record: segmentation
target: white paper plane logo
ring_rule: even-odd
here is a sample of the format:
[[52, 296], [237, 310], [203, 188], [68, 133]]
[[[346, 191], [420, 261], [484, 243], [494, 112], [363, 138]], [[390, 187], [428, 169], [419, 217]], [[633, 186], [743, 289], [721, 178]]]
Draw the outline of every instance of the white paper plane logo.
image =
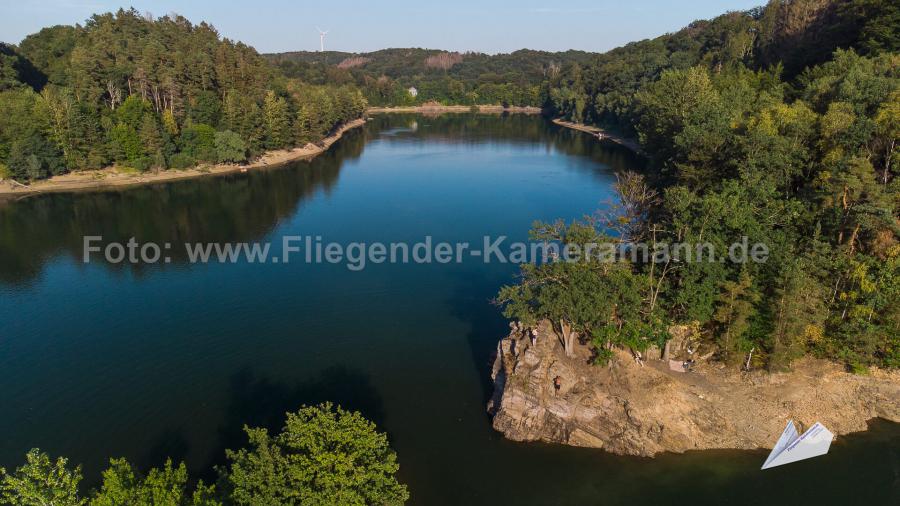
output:
[[826, 454], [829, 449], [834, 435], [818, 421], [800, 436], [792, 420], [787, 425], [762, 467], [762, 470]]

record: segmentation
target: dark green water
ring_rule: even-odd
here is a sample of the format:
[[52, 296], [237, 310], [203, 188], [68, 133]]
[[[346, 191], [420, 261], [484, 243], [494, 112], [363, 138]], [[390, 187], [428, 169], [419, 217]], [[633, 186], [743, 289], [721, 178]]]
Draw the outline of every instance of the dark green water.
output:
[[122, 241], [134, 235], [141, 242], [280, 241], [283, 235], [322, 235], [326, 241], [418, 241], [431, 234], [436, 241], [482, 241], [482, 236], [503, 234], [523, 240], [533, 219], [574, 218], [592, 211], [611, 197], [612, 170], [639, 165], [628, 153], [533, 117], [451, 116], [382, 116], [346, 136], [323, 156], [288, 168], [110, 192], [42, 196], [0, 205], [0, 466], [17, 466], [26, 450], [35, 446], [84, 464], [87, 482], [95, 482], [108, 457], [122, 455], [143, 466], [159, 464], [166, 456], [182, 459], [199, 475], [221, 461], [224, 448], [242, 445], [242, 424], [280, 426], [285, 410], [328, 399], [361, 411], [389, 433], [415, 504], [896, 504], [900, 493], [900, 427], [886, 422], [874, 423], [870, 432], [839, 439], [828, 456], [760, 473], [766, 452], [700, 452], [647, 459], [612, 456], [601, 451], [508, 442], [493, 431], [483, 407], [492, 389], [488, 378], [490, 354], [507, 326], [489, 301], [500, 285], [511, 281], [517, 267], [470, 259], [460, 265], [372, 265], [356, 273], [341, 265], [186, 264], [177, 254], [169, 265], [118, 266], [100, 262], [81, 264], [82, 235]]

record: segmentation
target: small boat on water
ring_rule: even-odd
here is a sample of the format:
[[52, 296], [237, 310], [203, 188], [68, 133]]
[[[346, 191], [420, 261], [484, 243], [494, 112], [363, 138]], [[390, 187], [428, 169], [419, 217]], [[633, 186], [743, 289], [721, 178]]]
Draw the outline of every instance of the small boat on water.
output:
[[813, 425], [800, 436], [792, 420], [789, 420], [783, 432], [761, 468], [762, 470], [826, 454], [829, 449], [834, 436], [825, 426], [818, 422]]

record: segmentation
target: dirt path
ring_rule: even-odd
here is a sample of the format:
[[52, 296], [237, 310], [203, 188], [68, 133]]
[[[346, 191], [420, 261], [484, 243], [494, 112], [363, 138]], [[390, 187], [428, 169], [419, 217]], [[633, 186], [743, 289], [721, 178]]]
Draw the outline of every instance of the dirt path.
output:
[[23, 196], [53, 192], [66, 192], [121, 187], [172, 181], [272, 167], [298, 160], [311, 158], [325, 151], [347, 131], [365, 125], [365, 119], [357, 119], [344, 124], [334, 133], [317, 143], [291, 149], [267, 152], [252, 162], [244, 165], [228, 164], [220, 164], [181, 170], [171, 169], [157, 172], [139, 173], [122, 171], [116, 167], [94, 170], [72, 172], [36, 182], [30, 185], [24, 185], [9, 181], [0, 181], [0, 198]]

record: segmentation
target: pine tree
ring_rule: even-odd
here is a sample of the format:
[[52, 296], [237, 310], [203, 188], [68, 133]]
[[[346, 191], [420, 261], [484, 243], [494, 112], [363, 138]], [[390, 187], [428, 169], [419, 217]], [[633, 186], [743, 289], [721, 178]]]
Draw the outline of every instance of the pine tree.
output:
[[760, 300], [760, 295], [753, 290], [751, 278], [745, 270], [740, 275], [738, 281], [724, 281], [721, 285], [722, 290], [717, 299], [718, 304], [713, 319], [718, 325], [720, 334], [718, 340], [722, 352], [722, 356], [725, 361], [733, 361], [737, 356], [735, 352], [741, 350], [741, 339], [749, 327], [749, 320], [754, 312], [754, 304]]
[[290, 140], [290, 122], [287, 108], [287, 104], [284, 98], [276, 96], [272, 90], [268, 91], [264, 100], [263, 111], [266, 133], [266, 147], [270, 149], [276, 149], [286, 146]]

